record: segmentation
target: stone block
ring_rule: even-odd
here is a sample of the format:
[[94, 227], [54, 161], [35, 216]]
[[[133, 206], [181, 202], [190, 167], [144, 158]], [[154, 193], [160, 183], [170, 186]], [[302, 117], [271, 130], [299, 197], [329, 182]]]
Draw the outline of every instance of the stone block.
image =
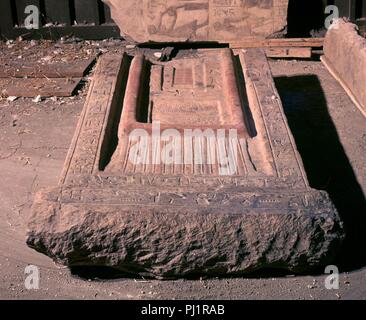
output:
[[190, 42], [205, 41], [224, 42], [239, 41], [247, 37], [262, 38], [269, 37], [274, 34], [283, 31], [287, 25], [287, 18], [288, 0], [122, 0], [103, 0], [110, 6], [112, 17], [121, 30], [122, 36], [130, 40], [141, 43], [148, 42]]

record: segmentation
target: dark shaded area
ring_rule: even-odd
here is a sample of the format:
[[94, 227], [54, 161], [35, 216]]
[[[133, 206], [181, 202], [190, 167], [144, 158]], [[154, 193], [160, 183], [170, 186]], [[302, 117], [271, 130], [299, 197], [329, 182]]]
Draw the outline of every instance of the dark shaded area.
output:
[[279, 77], [275, 79], [276, 85], [281, 97], [286, 115], [288, 119], [290, 127], [295, 138], [296, 144], [304, 163], [311, 187], [328, 192], [340, 215], [345, 224], [347, 234], [346, 239], [335, 263], [345, 272], [366, 266], [366, 203], [365, 196], [357, 180], [351, 165], [340, 141], [334, 124], [329, 114], [325, 97], [318, 77], [314, 75], [303, 75], [305, 76]]
[[137, 106], [136, 115], [137, 121], [141, 123], [147, 123], [151, 122], [149, 118], [150, 91], [150, 85], [151, 71], [152, 65], [149, 61], [145, 60], [144, 62], [143, 71], [141, 75]]
[[363, 0], [356, 0], [355, 5], [355, 10], [356, 14], [355, 18], [358, 19], [362, 17], [365, 12], [366, 2]]
[[242, 101], [242, 106], [243, 114], [245, 115], [245, 119], [244, 119], [248, 134], [252, 138], [256, 136], [257, 136], [257, 132], [255, 122], [251, 111], [249, 105], [248, 97], [245, 86], [241, 85], [245, 83], [245, 78], [243, 72], [243, 70], [241, 66], [240, 58], [237, 54], [237, 56], [233, 56], [233, 62], [235, 67], [237, 83], [237, 87], [239, 92], [240, 98], [241, 103]]
[[109, 280], [125, 278], [126, 279], [130, 279], [137, 278], [132, 275], [127, 273], [124, 273], [114, 268], [110, 267], [105, 267], [83, 266], [79, 266], [77, 267], [71, 267], [70, 270], [71, 274], [76, 277], [87, 280], [95, 280], [93, 281], [102, 280]]
[[288, 37], [310, 37], [310, 32], [313, 30], [319, 30], [324, 28], [325, 16], [324, 12], [325, 10], [325, 5], [329, 3], [329, 1], [324, 0], [289, 0], [288, 15]]
[[126, 56], [122, 62], [123, 64], [120, 71], [116, 85], [119, 94], [114, 95], [114, 99], [111, 104], [111, 109], [110, 111], [111, 115], [108, 120], [104, 137], [101, 149], [101, 154], [99, 166], [99, 170], [104, 170], [109, 163], [118, 145], [119, 140], [118, 135], [118, 130], [123, 107], [123, 102], [125, 95], [127, 81], [129, 74], [129, 70], [132, 59], [132, 57]]
[[220, 43], [211, 41], [203, 42], [199, 41], [201, 42], [188, 42], [176, 43], [162, 42], [158, 43], [154, 42], [142, 43], [138, 44], [138, 47], [142, 48], [159, 49], [163, 49], [167, 47], [167, 46], [171, 46], [174, 48], [173, 52], [171, 56], [174, 57], [180, 52], [178, 51], [187, 50], [207, 49], [214, 48], [228, 48], [229, 44]]
[[[72, 276], [87, 280], [101, 281], [119, 279], [135, 279], [139, 278], [141, 280], [155, 280], [157, 279], [149, 276], [143, 277], [136, 274], [125, 273], [113, 267], [95, 266], [75, 266], [69, 268]], [[276, 269], [263, 269], [261, 270], [253, 271], [252, 273], [243, 275], [243, 274], [221, 276], [220, 278], [233, 279], [239, 278], [254, 279], [262, 278], [260, 279], [279, 278], [284, 278], [295, 274], [286, 270]], [[201, 273], [198, 272], [186, 275], [181, 279], [190, 280], [210, 280], [219, 278], [214, 275], [210, 276], [203, 272]], [[318, 270], [314, 269], [312, 273], [307, 272], [306, 275], [313, 275], [315, 276], [324, 273], [324, 268], [319, 268]], [[177, 280], [177, 277], [169, 277], [167, 274], [163, 280]], [[302, 273], [295, 273], [299, 275]]]

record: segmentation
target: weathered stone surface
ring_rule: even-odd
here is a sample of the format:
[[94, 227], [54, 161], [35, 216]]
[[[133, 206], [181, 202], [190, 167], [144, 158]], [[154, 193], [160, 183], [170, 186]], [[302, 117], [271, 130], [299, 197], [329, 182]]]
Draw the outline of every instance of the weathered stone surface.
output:
[[342, 84], [355, 101], [361, 112], [366, 116], [366, 92], [365, 88], [366, 78], [366, 39], [358, 34], [357, 30], [357, 26], [342, 19], [339, 19], [334, 27], [327, 32], [324, 43], [324, 55], [322, 58], [323, 61], [333, 74]]
[[[344, 235], [341, 221], [327, 194], [310, 188], [286, 120], [263, 49], [238, 50], [233, 56], [231, 49], [217, 50], [200, 50], [182, 58], [152, 66], [141, 56], [134, 57], [131, 63], [128, 57], [104, 56], [100, 60], [65, 166], [59, 186], [39, 193], [35, 200], [29, 224], [27, 244], [66, 266], [109, 266], [123, 271], [161, 278], [186, 276], [192, 274], [222, 275], [227, 274], [242, 274], [265, 268], [277, 268], [301, 272], [331, 262]], [[186, 128], [237, 130], [238, 143], [235, 165], [225, 175], [219, 163], [180, 163], [166, 164], [149, 162], [131, 163], [129, 156], [134, 145], [130, 137], [134, 129], [154, 131], [153, 119], [161, 122], [161, 130], [173, 128], [180, 132]], [[153, 143], [146, 157], [159, 153], [164, 147]], [[235, 141], [227, 134], [224, 139], [226, 148]], [[203, 147], [209, 145], [204, 136], [200, 142]], [[217, 147], [217, 154], [224, 152]], [[188, 151], [182, 145], [179, 150]]]
[[284, 29], [287, 24], [287, 16], [288, 0], [122, 0], [104, 0], [111, 8], [112, 17], [119, 27], [123, 36], [138, 42], [174, 42], [197, 41], [210, 41], [227, 42], [241, 40], [245, 37], [267, 37]]
[[[131, 273], [139, 273], [145, 276], [166, 277], [188, 276], [194, 274], [222, 275], [231, 274], [242, 274], [265, 268], [287, 269], [296, 272], [303, 272], [320, 265], [330, 263], [334, 251], [339, 243], [342, 232], [335, 210], [326, 194], [317, 192], [281, 194], [255, 195], [251, 193], [238, 191], [234, 188], [221, 188], [219, 194], [212, 192], [207, 197], [217, 196], [223, 192], [228, 192], [235, 202], [231, 198], [227, 204], [206, 205], [193, 203], [197, 194], [188, 194], [189, 201], [183, 206], [173, 206], [169, 208], [159, 205], [152, 208], [148, 205], [118, 205], [115, 209], [97, 202], [85, 204], [63, 202], [60, 209], [60, 203], [54, 200], [63, 193], [74, 191], [57, 189], [50, 190], [37, 196], [33, 209], [37, 213], [31, 220], [28, 244], [53, 258], [60, 263], [70, 266], [109, 266]], [[242, 204], [246, 201], [259, 204], [261, 200], [276, 201], [275, 198], [290, 207], [286, 213], [281, 205], [273, 205], [263, 204], [256, 208], [252, 205]], [[140, 190], [133, 193], [126, 190], [125, 199], [137, 197], [148, 198], [149, 194]], [[177, 197], [177, 193], [171, 191], [170, 196]], [[303, 205], [302, 201], [308, 201], [307, 206]]]

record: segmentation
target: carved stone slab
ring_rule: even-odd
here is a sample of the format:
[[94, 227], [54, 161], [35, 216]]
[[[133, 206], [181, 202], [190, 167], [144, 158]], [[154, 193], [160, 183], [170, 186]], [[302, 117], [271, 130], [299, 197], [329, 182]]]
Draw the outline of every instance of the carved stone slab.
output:
[[[67, 266], [109, 266], [123, 271], [161, 278], [186, 276], [194, 274], [223, 275], [238, 275], [265, 268], [276, 268], [302, 272], [330, 262], [343, 238], [343, 227], [336, 210], [325, 192], [311, 189], [284, 114], [264, 52], [260, 49], [239, 50], [234, 53], [228, 48], [192, 52], [169, 62], [152, 65], [141, 55], [133, 57], [113, 55], [104, 55], [100, 60], [72, 143], [59, 186], [42, 191], [36, 196], [29, 224], [28, 245]], [[224, 148], [220, 148], [220, 141], [210, 143], [212, 137], [204, 135], [197, 137], [201, 150], [215, 149], [215, 152], [203, 153], [219, 156], [235, 149], [234, 164], [202, 161], [198, 161], [197, 150], [184, 143], [173, 149], [182, 151], [184, 162], [177, 161], [178, 154], [171, 153], [172, 163], [163, 162], [165, 144], [173, 141], [161, 139], [154, 140], [154, 132], [182, 133], [188, 128], [204, 132], [222, 130], [225, 134], [222, 140]], [[131, 161], [132, 150], [142, 142], [132, 138], [135, 131], [147, 133], [147, 152], [139, 156], [143, 161]], [[237, 135], [229, 136], [232, 129]]]
[[119, 27], [123, 36], [132, 39], [137, 42], [174, 42], [197, 41], [211, 41], [226, 42], [242, 40], [246, 37], [267, 37], [284, 29], [287, 24], [287, 16], [288, 0], [122, 0], [104, 0], [111, 9], [112, 17]]

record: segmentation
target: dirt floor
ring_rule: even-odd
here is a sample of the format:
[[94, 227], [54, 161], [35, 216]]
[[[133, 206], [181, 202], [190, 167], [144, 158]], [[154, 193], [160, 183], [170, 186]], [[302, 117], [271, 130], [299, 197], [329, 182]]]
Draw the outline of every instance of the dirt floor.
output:
[[[326, 275], [320, 270], [312, 275], [296, 276], [292, 275], [276, 276], [267, 273], [250, 278], [155, 281], [128, 278], [103, 280], [92, 274], [72, 275], [68, 269], [56, 265], [48, 258], [28, 248], [25, 243], [26, 224], [34, 193], [43, 187], [56, 185], [87, 91], [88, 80], [76, 97], [59, 99], [46, 99], [40, 102], [20, 98], [12, 102], [3, 97], [0, 102], [0, 299], [7, 299], [366, 299], [366, 207], [365, 203], [366, 185], [366, 120], [337, 83], [319, 61], [271, 61], [271, 65], [287, 116], [311, 184], [314, 188], [327, 190], [343, 218], [348, 232], [348, 238], [335, 263], [341, 271], [339, 290], [326, 290], [324, 283]], [[27, 290], [24, 285], [25, 267], [30, 264], [40, 267], [40, 290]], [[78, 43], [78, 47], [87, 47], [102, 53], [109, 50], [118, 50], [115, 43], [109, 46], [102, 43]], [[17, 49], [7, 43], [0, 46], [1, 54], [17, 55], [10, 50]], [[62, 49], [62, 44], [57, 44], [58, 49]]]

